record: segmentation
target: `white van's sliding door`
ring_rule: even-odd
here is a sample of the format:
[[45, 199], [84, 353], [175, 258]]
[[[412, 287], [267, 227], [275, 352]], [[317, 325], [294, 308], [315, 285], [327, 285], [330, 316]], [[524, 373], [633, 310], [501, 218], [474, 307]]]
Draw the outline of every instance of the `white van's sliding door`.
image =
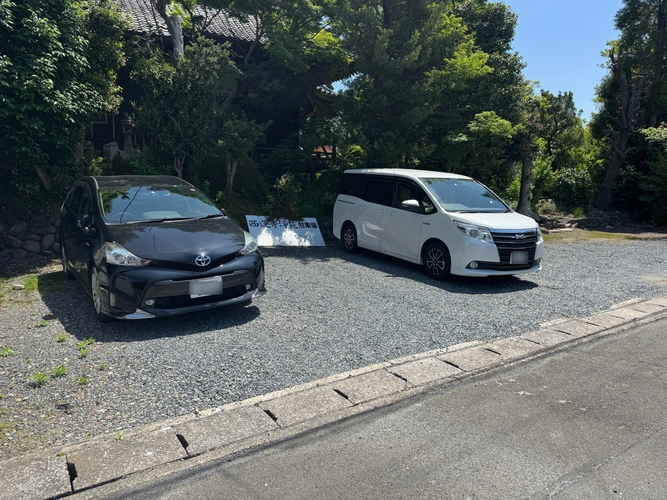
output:
[[399, 182], [397, 186], [394, 207], [388, 210], [385, 219], [385, 253], [413, 261], [418, 262], [420, 249], [420, 236], [423, 216], [422, 209], [409, 209], [402, 206], [402, 202], [408, 200], [416, 200], [421, 202], [423, 195], [418, 188], [404, 182]]
[[385, 218], [388, 211], [392, 209], [394, 186], [394, 182], [370, 175], [365, 178], [363, 197], [364, 201], [359, 204], [360, 206], [358, 234], [358, 245], [364, 248], [376, 251], [383, 251], [385, 235]]

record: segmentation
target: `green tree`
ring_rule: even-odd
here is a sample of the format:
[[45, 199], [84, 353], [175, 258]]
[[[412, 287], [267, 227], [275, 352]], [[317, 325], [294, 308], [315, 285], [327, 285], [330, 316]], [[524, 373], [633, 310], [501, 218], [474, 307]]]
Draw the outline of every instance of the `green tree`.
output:
[[446, 110], [449, 103], [445, 97], [448, 92], [464, 89], [471, 80], [492, 71], [486, 64], [487, 55], [475, 46], [474, 36], [464, 26], [460, 17], [453, 14], [447, 2], [392, 0], [332, 0], [327, 3], [325, 12], [335, 34], [351, 56], [354, 75], [347, 83], [348, 89], [343, 93], [341, 106], [349, 121], [354, 124], [365, 150], [368, 166], [417, 166], [435, 150], [436, 144], [430, 131], [431, 125], [429, 121], [437, 112]]
[[643, 192], [640, 196], [648, 205], [651, 210], [651, 220], [657, 223], [667, 224], [667, 124], [662, 123], [657, 127], [653, 127], [641, 130], [641, 135], [654, 146], [650, 156], [649, 165], [651, 170], [649, 175], [642, 181], [641, 185]]
[[0, 127], [0, 146], [4, 155], [3, 160], [16, 184], [25, 186], [35, 174], [46, 190], [51, 190], [53, 176], [60, 174], [66, 176], [72, 164], [81, 159], [83, 137], [87, 126], [94, 116], [112, 111], [119, 105], [119, 88], [115, 85], [116, 72], [123, 63], [122, 37], [125, 24], [110, 0], [1, 0], [0, 5]]
[[216, 146], [220, 136], [219, 127], [223, 117], [222, 112], [225, 100], [235, 85], [239, 74], [236, 66], [230, 57], [229, 47], [219, 45], [210, 40], [202, 38], [185, 48], [183, 57], [172, 62], [166, 61], [161, 51], [156, 50], [148, 58], [141, 60], [133, 72], [133, 77], [140, 85], [144, 92], [143, 98], [135, 107], [137, 130], [146, 137], [150, 145], [152, 154], [161, 155], [172, 165], [178, 177], [183, 177], [185, 165], [201, 163], [210, 149]]

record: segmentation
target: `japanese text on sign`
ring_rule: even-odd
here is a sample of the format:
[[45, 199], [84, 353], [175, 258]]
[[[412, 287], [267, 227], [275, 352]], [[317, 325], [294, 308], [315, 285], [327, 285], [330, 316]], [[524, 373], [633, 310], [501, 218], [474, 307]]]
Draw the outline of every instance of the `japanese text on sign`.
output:
[[294, 221], [286, 219], [270, 219], [264, 216], [246, 215], [249, 231], [258, 242], [259, 246], [269, 247], [274, 246], [325, 246], [320, 230], [319, 226], [315, 218], [305, 218], [299, 221]]

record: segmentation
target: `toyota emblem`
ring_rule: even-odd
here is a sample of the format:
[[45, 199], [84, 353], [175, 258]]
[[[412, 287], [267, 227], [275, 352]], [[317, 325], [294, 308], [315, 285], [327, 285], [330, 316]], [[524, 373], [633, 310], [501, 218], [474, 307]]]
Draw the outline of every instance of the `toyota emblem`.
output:
[[204, 267], [210, 264], [211, 260], [211, 258], [207, 255], [200, 255], [195, 258], [195, 264], [201, 267]]
[[515, 237], [515, 239], [524, 239], [526, 238], [526, 234], [516, 234]]

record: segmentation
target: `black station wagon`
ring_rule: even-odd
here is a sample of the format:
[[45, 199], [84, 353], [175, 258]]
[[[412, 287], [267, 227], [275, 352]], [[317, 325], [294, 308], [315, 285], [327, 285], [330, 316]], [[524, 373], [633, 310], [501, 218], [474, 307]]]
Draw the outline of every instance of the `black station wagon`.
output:
[[221, 209], [194, 186], [176, 177], [164, 176], [99, 176], [80, 179], [69, 192], [61, 210], [60, 240], [63, 271], [66, 277], [76, 277], [90, 295], [98, 318], [103, 321], [113, 318], [126, 319], [152, 318], [247, 302], [265, 294], [263, 258], [258, 251], [257, 242]]

